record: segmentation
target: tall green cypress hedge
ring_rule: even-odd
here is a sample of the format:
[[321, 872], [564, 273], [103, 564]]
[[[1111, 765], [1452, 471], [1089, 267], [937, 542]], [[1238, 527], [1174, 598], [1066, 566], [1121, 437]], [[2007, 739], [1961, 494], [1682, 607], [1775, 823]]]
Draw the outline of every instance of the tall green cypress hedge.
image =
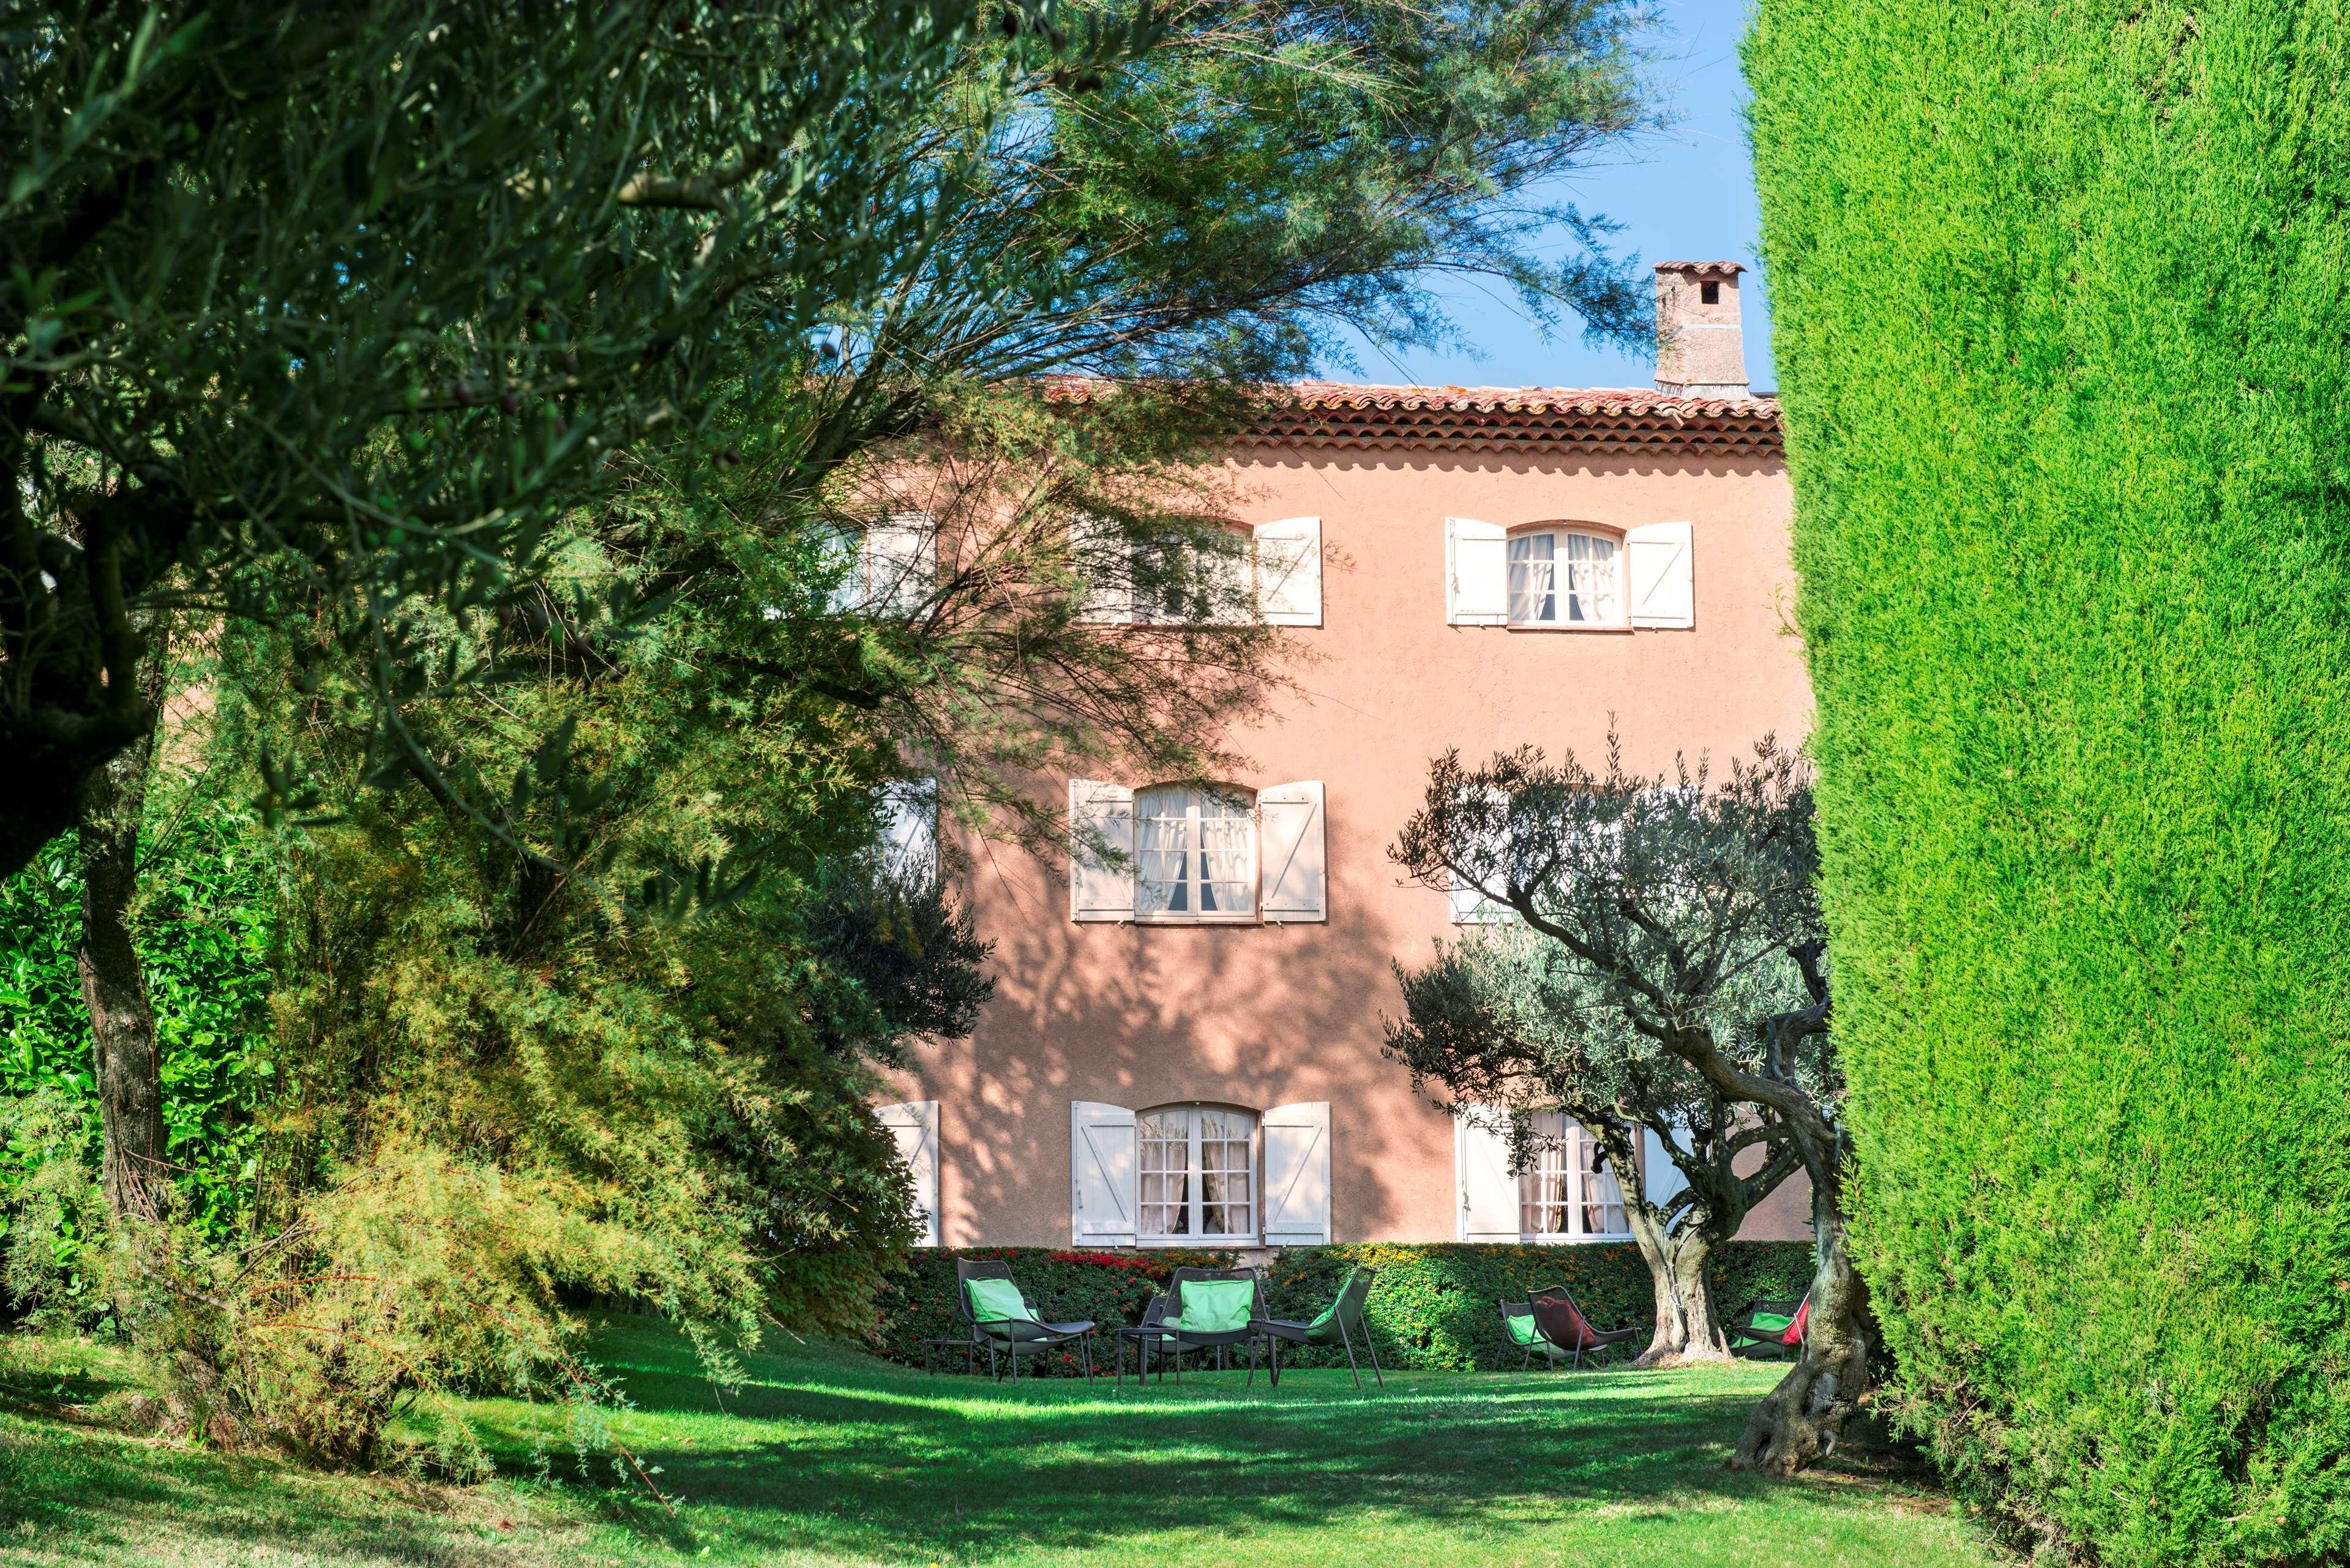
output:
[[1841, 1046], [1852, 1077], [1862, 1257], [1911, 1402], [1967, 1492], [2008, 1521], [2126, 1564], [2350, 1562], [2350, 0], [1762, 0], [1747, 54], [1765, 246], [1795, 491], [1802, 618], [1818, 701], [1819, 798]]

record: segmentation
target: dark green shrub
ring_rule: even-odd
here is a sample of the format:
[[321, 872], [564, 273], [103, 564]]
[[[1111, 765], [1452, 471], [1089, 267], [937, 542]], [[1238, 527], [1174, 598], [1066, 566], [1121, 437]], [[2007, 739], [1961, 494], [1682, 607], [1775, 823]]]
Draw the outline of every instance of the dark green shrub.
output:
[[2342, 0], [1763, 0], [1746, 60], [1796, 509], [1800, 611], [1817, 699], [1818, 800], [1841, 1044], [1852, 1084], [1859, 1253], [1901, 1367], [1899, 1390], [1963, 1492], [2012, 1526], [2123, 1564], [2350, 1561], [2350, 10]]
[[[1003, 1260], [1044, 1319], [1060, 1322], [1094, 1320], [1103, 1331], [1094, 1353], [1097, 1371], [1110, 1371], [1116, 1326], [1137, 1322], [1174, 1269], [1180, 1266], [1227, 1267], [1233, 1262], [1231, 1251], [1159, 1251], [1123, 1252], [1010, 1247], [917, 1250], [909, 1252], [905, 1268], [892, 1274], [880, 1297], [882, 1320], [872, 1339], [877, 1353], [910, 1366], [922, 1366], [920, 1340], [932, 1337], [963, 1337], [969, 1333], [956, 1308], [957, 1259]], [[1032, 1368], [1082, 1376], [1082, 1364], [1066, 1355], [1023, 1360], [1023, 1375]], [[962, 1366], [959, 1357], [933, 1353], [932, 1366]]]
[[[1645, 1335], [1652, 1322], [1653, 1295], [1645, 1266], [1630, 1243], [1568, 1247], [1469, 1244], [1366, 1243], [1283, 1250], [1266, 1280], [1274, 1315], [1309, 1321], [1327, 1304], [1348, 1271], [1358, 1264], [1379, 1271], [1366, 1313], [1385, 1366], [1440, 1370], [1517, 1368], [1523, 1353], [1507, 1343], [1494, 1302], [1544, 1285], [1565, 1284], [1596, 1324], [1608, 1327], [1637, 1324]], [[964, 1333], [954, 1309], [955, 1258], [1003, 1258], [1047, 1318], [1095, 1320], [1105, 1327], [1136, 1322], [1173, 1268], [1185, 1264], [1222, 1266], [1232, 1255], [1172, 1252], [1078, 1252], [1045, 1249], [976, 1249], [917, 1251], [887, 1295], [876, 1348], [892, 1359], [920, 1366], [921, 1338]], [[1809, 1285], [1814, 1260], [1809, 1242], [1732, 1242], [1717, 1254], [1714, 1280], [1725, 1311], [1736, 1312], [1754, 1298], [1801, 1295]], [[1303, 1365], [1345, 1365], [1344, 1352], [1315, 1348], [1303, 1353]], [[1095, 1352], [1098, 1370], [1109, 1369], [1107, 1344]]]

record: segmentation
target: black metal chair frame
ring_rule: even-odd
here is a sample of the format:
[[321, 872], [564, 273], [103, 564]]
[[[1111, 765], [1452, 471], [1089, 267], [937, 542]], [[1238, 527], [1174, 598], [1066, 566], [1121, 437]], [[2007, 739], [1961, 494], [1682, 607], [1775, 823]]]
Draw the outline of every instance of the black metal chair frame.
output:
[[[1572, 1355], [1574, 1367], [1580, 1368], [1584, 1355], [1634, 1338], [1641, 1332], [1637, 1326], [1604, 1331], [1597, 1328], [1564, 1286], [1550, 1286], [1530, 1293], [1526, 1303], [1535, 1319], [1538, 1332], [1556, 1350]], [[1552, 1332], [1552, 1325], [1544, 1322], [1544, 1305], [1561, 1302], [1580, 1320], [1592, 1343], [1568, 1346]]]
[[[1355, 1330], [1359, 1330], [1364, 1349], [1372, 1361], [1377, 1386], [1384, 1388], [1383, 1371], [1377, 1356], [1375, 1341], [1368, 1328], [1363, 1307], [1378, 1272], [1367, 1267], [1357, 1267], [1341, 1285], [1332, 1314], [1357, 1391], [1361, 1391], [1359, 1366], [1355, 1352]], [[1277, 1388], [1280, 1376], [1278, 1347], [1284, 1341], [1301, 1345], [1312, 1343], [1315, 1328], [1311, 1323], [1261, 1318], [1253, 1322], [1250, 1327], [1263, 1334], [1268, 1345], [1271, 1382]], [[1350, 1317], [1355, 1320], [1352, 1330], [1347, 1323]]]
[[[1753, 1322], [1756, 1316], [1766, 1313], [1793, 1319], [1801, 1309], [1805, 1297], [1784, 1299], [1760, 1299], [1752, 1303], [1726, 1326], [1732, 1355], [1741, 1358], [1785, 1360], [1790, 1351], [1801, 1348], [1789, 1345], [1778, 1339], [1756, 1334]], [[1741, 1346], [1738, 1343], [1742, 1338], [1759, 1342]], [[1785, 1331], [1770, 1331], [1774, 1335]]]
[[[1166, 1358], [1172, 1355], [1178, 1385], [1181, 1382], [1182, 1356], [1191, 1351], [1213, 1348], [1219, 1352], [1220, 1366], [1225, 1349], [1245, 1342], [1250, 1347], [1249, 1386], [1253, 1387], [1259, 1342], [1264, 1338], [1256, 1325], [1263, 1317], [1264, 1284], [1261, 1272], [1250, 1268], [1208, 1269], [1183, 1267], [1173, 1271], [1167, 1291], [1147, 1307], [1142, 1324], [1118, 1331], [1119, 1353], [1114, 1356], [1114, 1377], [1122, 1386], [1124, 1346], [1130, 1342], [1136, 1348], [1139, 1381], [1148, 1380], [1150, 1355], [1160, 1357], [1160, 1377], [1163, 1382]], [[1210, 1333], [1168, 1329], [1161, 1326], [1170, 1315], [1180, 1319], [1181, 1288], [1187, 1282], [1204, 1282], [1247, 1280], [1253, 1287], [1250, 1326], [1244, 1329]]]
[[988, 1348], [986, 1343], [974, 1332], [968, 1332], [961, 1338], [948, 1336], [928, 1337], [921, 1340], [922, 1355], [925, 1373], [933, 1373], [931, 1359], [934, 1349], [942, 1348], [950, 1352], [961, 1351], [966, 1357], [966, 1376], [975, 1374], [975, 1356], [981, 1350]]
[[971, 1329], [974, 1346], [984, 1344], [989, 1353], [991, 1373], [1001, 1381], [1002, 1374], [996, 1371], [996, 1354], [1001, 1348], [1009, 1362], [1011, 1377], [1016, 1382], [1019, 1357], [1048, 1353], [1074, 1343], [1078, 1345], [1088, 1383], [1096, 1377], [1089, 1345], [1097, 1324], [1091, 1320], [1055, 1324], [1041, 1321], [1034, 1303], [1022, 1292], [1022, 1300], [1035, 1321], [981, 1324], [972, 1314], [967, 1285], [973, 1279], [1014, 1280], [1008, 1266], [1000, 1261], [957, 1260], [956, 1310]]

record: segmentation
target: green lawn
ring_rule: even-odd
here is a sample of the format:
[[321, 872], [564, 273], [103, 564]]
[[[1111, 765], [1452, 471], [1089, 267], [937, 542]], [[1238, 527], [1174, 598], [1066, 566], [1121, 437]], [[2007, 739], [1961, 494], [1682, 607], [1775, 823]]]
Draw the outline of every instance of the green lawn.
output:
[[1263, 1566], [1558, 1563], [1574, 1568], [1990, 1564], [1996, 1559], [1918, 1478], [1864, 1454], [1793, 1484], [1729, 1475], [1721, 1464], [1752, 1398], [1773, 1382], [1774, 1370], [1390, 1376], [1387, 1393], [1357, 1400], [1344, 1373], [1292, 1374], [1277, 1395], [1232, 1375], [1111, 1395], [1108, 1386], [929, 1378], [827, 1346], [794, 1347], [751, 1358], [751, 1381], [723, 1397], [698, 1377], [681, 1344], [654, 1328], [619, 1324], [598, 1348], [638, 1407], [614, 1424], [679, 1504], [674, 1518], [613, 1477], [608, 1455], [582, 1471], [541, 1413], [495, 1400], [473, 1407], [520, 1477], [528, 1477], [534, 1430], [555, 1440], [552, 1474], [467, 1489], [334, 1475], [112, 1435], [90, 1413], [120, 1365], [85, 1347], [44, 1345], [0, 1412], [0, 1563], [432, 1565], [698, 1562], [702, 1563]]

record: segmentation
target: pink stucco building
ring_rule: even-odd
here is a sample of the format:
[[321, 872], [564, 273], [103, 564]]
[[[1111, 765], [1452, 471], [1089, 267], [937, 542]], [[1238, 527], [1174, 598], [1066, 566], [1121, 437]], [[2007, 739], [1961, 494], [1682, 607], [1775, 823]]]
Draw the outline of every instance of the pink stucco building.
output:
[[[1809, 729], [1810, 691], [1790, 622], [1789, 497], [1776, 403], [1745, 387], [1734, 264], [1669, 264], [1658, 269], [1660, 342], [1655, 390], [1301, 386], [1223, 459], [1235, 518], [1256, 532], [1259, 604], [1307, 653], [1301, 696], [1232, 744], [1258, 763], [1227, 800], [1135, 779], [1068, 780], [1072, 812], [1133, 854], [1128, 867], [985, 856], [963, 892], [994, 952], [1000, 988], [974, 1039], [922, 1050], [888, 1106], [941, 1244], [1276, 1246], [1344, 1241], [1591, 1240], [1622, 1236], [1621, 1199], [1571, 1127], [1543, 1169], [1513, 1175], [1495, 1136], [1432, 1110], [1381, 1052], [1382, 1016], [1400, 1010], [1390, 961], [1418, 962], [1482, 911], [1443, 893], [1401, 884], [1386, 850], [1422, 795], [1430, 757], [1451, 746], [1476, 755], [1524, 743], [1596, 753], [1614, 723], [1636, 768], [1659, 769], [1679, 753], [1742, 753], [1767, 732], [1793, 741]], [[1798, 1179], [1749, 1220], [1748, 1236], [1804, 1237], [1808, 1199]]]

